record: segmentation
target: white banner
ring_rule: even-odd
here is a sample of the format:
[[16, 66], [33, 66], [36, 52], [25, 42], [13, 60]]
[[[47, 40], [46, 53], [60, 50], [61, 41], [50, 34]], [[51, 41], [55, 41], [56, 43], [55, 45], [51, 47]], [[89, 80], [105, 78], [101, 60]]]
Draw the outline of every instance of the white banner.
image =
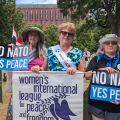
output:
[[22, 71], [13, 72], [13, 120], [82, 120], [83, 118], [83, 73], [77, 73], [74, 75], [69, 75], [64, 72], [41, 72], [38, 74], [30, 72]]

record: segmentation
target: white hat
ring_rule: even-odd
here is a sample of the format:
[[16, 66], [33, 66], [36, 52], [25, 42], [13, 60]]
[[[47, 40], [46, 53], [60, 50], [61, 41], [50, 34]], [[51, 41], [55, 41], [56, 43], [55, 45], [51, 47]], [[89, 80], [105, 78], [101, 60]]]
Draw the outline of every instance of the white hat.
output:
[[101, 44], [105, 43], [103, 42], [111, 41], [115, 41], [119, 43], [120, 42], [120, 38], [115, 34], [105, 34], [107, 35], [103, 36], [104, 37], [100, 39], [99, 42]]

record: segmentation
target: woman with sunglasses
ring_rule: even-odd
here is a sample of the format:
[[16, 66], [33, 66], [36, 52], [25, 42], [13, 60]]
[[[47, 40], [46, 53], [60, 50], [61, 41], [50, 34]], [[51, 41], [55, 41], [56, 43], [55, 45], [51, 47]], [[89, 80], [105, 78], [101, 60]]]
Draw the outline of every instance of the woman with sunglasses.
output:
[[80, 58], [82, 58], [82, 51], [80, 49], [76, 48], [71, 45], [75, 36], [75, 25], [72, 23], [66, 22], [68, 23], [62, 23], [62, 24], [58, 26], [58, 38], [59, 44], [51, 47], [46, 50], [47, 60], [48, 66], [48, 70], [51, 71], [67, 71], [68, 74], [74, 74], [77, 70], [84, 71], [84, 66], [82, 65], [85, 65], [81, 63], [84, 61]]
[[[92, 71], [99, 70], [104, 70], [108, 72], [109, 73], [113, 73], [117, 71], [120, 71], [120, 58], [119, 45], [120, 39], [117, 35], [113, 34], [108, 34], [103, 37], [103, 38], [99, 40], [100, 46], [100, 47], [97, 54], [90, 62], [87, 68], [85, 76], [88, 80], [88, 78], [91, 79], [92, 75]], [[92, 115], [93, 120], [120, 120], [120, 104], [116, 102], [110, 102], [97, 100], [93, 100], [89, 98], [88, 110]]]

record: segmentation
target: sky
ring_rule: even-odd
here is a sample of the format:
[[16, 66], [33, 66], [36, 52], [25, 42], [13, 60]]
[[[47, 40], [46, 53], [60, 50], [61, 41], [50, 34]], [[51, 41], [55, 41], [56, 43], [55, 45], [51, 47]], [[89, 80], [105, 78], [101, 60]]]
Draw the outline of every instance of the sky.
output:
[[16, 4], [57, 4], [57, 0], [16, 0]]

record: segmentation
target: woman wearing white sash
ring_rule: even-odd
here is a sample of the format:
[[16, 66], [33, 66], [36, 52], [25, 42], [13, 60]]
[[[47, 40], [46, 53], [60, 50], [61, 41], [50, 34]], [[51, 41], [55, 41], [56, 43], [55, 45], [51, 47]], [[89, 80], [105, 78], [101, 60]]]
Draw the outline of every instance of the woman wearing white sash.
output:
[[60, 44], [53, 46], [49, 48], [47, 48], [46, 53], [47, 56], [48, 70], [53, 71], [67, 71], [68, 74], [74, 74], [77, 70], [82, 71], [84, 71], [84, 66], [82, 58], [81, 60], [82, 56], [82, 51], [80, 49], [76, 48], [71, 45], [75, 36], [75, 27], [73, 23], [66, 22], [68, 23], [61, 23], [63, 24], [59, 25], [58, 30], [58, 34], [59, 42]]

